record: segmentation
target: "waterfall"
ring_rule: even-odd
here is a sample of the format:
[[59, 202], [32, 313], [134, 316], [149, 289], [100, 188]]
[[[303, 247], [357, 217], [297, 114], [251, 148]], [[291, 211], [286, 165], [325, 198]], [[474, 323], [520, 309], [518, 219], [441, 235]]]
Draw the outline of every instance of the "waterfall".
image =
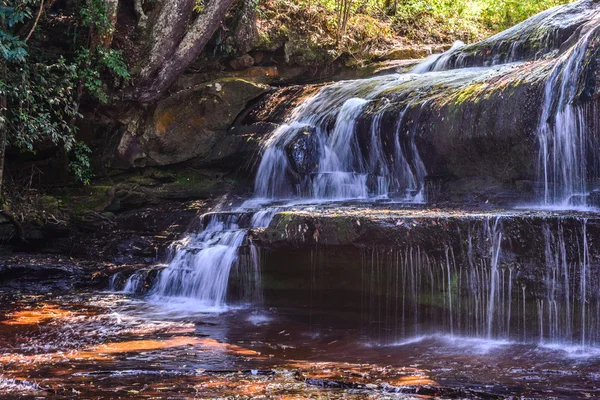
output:
[[197, 234], [192, 234], [179, 244], [174, 257], [167, 268], [160, 274], [150, 293], [153, 296], [159, 299], [175, 297], [195, 299], [203, 308], [219, 310], [224, 307], [230, 270], [238, 258], [238, 250], [242, 245], [246, 237], [246, 231], [240, 228], [240, 216], [212, 214], [207, 216], [208, 222], [204, 230]]
[[555, 66], [545, 85], [543, 108], [538, 130], [539, 149], [539, 169], [538, 176], [544, 187], [542, 205], [550, 207], [566, 208], [587, 206], [589, 193], [587, 182], [589, 177], [587, 158], [592, 136], [588, 126], [585, 106], [576, 103], [579, 95], [580, 81], [586, 67], [584, 60], [591, 39], [596, 30], [591, 28], [571, 50], [564, 54]]
[[[401, 75], [391, 75], [369, 79], [336, 83], [325, 87], [295, 110], [285, 125], [276, 130], [265, 143], [255, 185], [255, 197], [269, 201], [283, 199], [308, 202], [336, 200], [357, 200], [389, 198], [405, 202], [423, 202], [426, 170], [415, 144], [415, 127], [407, 127], [408, 122], [405, 117], [408, 106], [401, 112], [393, 116], [394, 124], [382, 122], [387, 109], [386, 102], [373, 107], [372, 101], [387, 90], [415, 79], [413, 74]], [[360, 126], [372, 115], [369, 128]], [[386, 135], [394, 138], [392, 143], [385, 141]], [[302, 153], [296, 149], [305, 149]]]
[[[391, 127], [383, 123], [382, 118], [386, 106], [371, 111], [376, 115], [363, 136], [358, 128], [359, 120], [368, 112], [373, 98], [386, 90], [413, 79], [412, 75], [394, 75], [372, 79], [337, 83], [327, 86], [296, 109], [287, 124], [278, 129], [266, 140], [256, 179], [254, 197], [239, 208], [227, 213], [210, 213], [203, 216], [203, 228], [173, 245], [171, 260], [166, 268], [159, 272], [149, 291], [149, 299], [157, 304], [178, 305], [196, 310], [217, 312], [228, 309], [232, 276], [235, 269], [246, 268], [238, 275], [239, 291], [237, 296], [255, 304], [260, 296], [258, 250], [248, 243], [248, 230], [254, 228], [267, 227], [274, 216], [280, 209], [272, 207], [256, 210], [266, 202], [342, 200], [393, 199], [410, 202], [423, 202], [426, 171], [415, 144], [416, 124], [408, 124], [406, 114], [411, 102], [394, 118], [395, 122]], [[138, 294], [141, 283], [146, 281], [136, 273], [127, 280], [123, 292]], [[394, 137], [390, 144], [384, 140], [385, 135]], [[247, 254], [240, 254], [245, 249]]]
[[[598, 114], [593, 102], [584, 103], [580, 99], [585, 88], [586, 71], [590, 67], [585, 58], [594, 50], [589, 47], [598, 34], [598, 15], [600, 5], [590, 0], [581, 0], [570, 5], [549, 10], [539, 14], [518, 25], [481, 42], [469, 46], [457, 41], [446, 53], [433, 56], [415, 67], [412, 72], [421, 74], [433, 71], [455, 70], [512, 63], [529, 59], [555, 58], [555, 62], [543, 90], [543, 102], [537, 131], [538, 151], [537, 180], [543, 188], [537, 197], [536, 207], [555, 209], [584, 209], [590, 206], [590, 190], [588, 183], [592, 178], [599, 179], [598, 167], [600, 160], [596, 151], [598, 144], [596, 122]], [[528, 48], [536, 49], [535, 53], [529, 55]]]
[[584, 352], [587, 347], [600, 345], [600, 321], [598, 317], [600, 285], [597, 280], [599, 269], [591, 262], [588, 221], [564, 221], [560, 219], [527, 226], [541, 236], [543, 252], [541, 262], [517, 260], [510, 252], [510, 242], [519, 238], [510, 232], [517, 227], [511, 224], [510, 217], [487, 217], [470, 222], [464, 246], [454, 247], [449, 243], [440, 243], [438, 248], [425, 249], [419, 245], [387, 249], [376, 248], [368, 249], [362, 259], [362, 288], [367, 291], [362, 300], [361, 323], [370, 329], [363, 334], [388, 344], [411, 337], [426, 335], [454, 335], [489, 340], [507, 340], [532, 343], [544, 346], [564, 346]]
[[[231, 276], [235, 273], [238, 277], [236, 298], [238, 303], [258, 304], [261, 302], [259, 252], [248, 240], [248, 229], [268, 226], [269, 222], [280, 209], [276, 208], [267, 208], [257, 212], [248, 212], [243, 209], [230, 213], [218, 212], [206, 214], [201, 217], [202, 227], [199, 232], [192, 233], [172, 245], [170, 261], [151, 283], [148, 299], [154, 303], [184, 309], [188, 311], [219, 312], [227, 310], [230, 305], [229, 300], [232, 283]], [[148, 271], [141, 271], [133, 274], [126, 280], [122, 293], [136, 294], [142, 292], [143, 286], [148, 280]], [[110, 284], [115, 287], [115, 276]]]
[[[428, 173], [460, 177], [453, 165], [444, 165], [444, 146], [454, 151], [465, 142], [457, 130], [482, 117], [455, 112], [473, 92], [495, 89], [494, 84], [510, 86], [512, 69], [527, 77], [527, 63], [511, 64], [518, 61], [547, 59], [534, 65], [537, 74], [530, 87], [544, 86], [542, 111], [535, 137], [539, 146], [537, 179], [543, 188], [537, 205], [556, 208], [586, 207], [589, 203], [589, 180], [600, 160], [591, 126], [591, 106], [581, 104], [581, 80], [585, 77], [591, 39], [597, 36], [597, 29], [586, 29], [600, 7], [591, 0], [581, 0], [575, 4], [551, 10], [476, 45], [456, 42], [448, 52], [428, 59], [408, 73], [332, 83], [322, 87], [293, 110], [285, 122], [263, 140], [252, 199], [228, 212], [214, 212], [202, 216], [202, 228], [174, 244], [168, 265], [155, 275], [136, 273], [125, 282], [124, 292], [135, 293], [150, 285], [149, 299], [160, 304], [194, 303], [189, 306], [203, 311], [221, 311], [235, 303], [260, 303], [260, 253], [248, 240], [249, 229], [267, 227], [278, 211], [272, 204], [297, 205], [349, 201], [426, 203], [425, 180]], [[567, 238], [560, 227], [557, 235], [545, 230], [544, 278], [546, 283], [543, 295], [530, 293], [516, 265], [504, 262], [503, 218], [487, 218], [482, 225], [470, 227], [466, 255], [453, 243], [445, 243], [435, 255], [416, 245], [395, 252], [395, 275], [386, 276], [384, 257], [373, 261], [370, 277], [364, 287], [385, 285], [390, 294], [387, 300], [390, 321], [402, 316], [402, 332], [423, 332], [427, 319], [443, 321], [445, 331], [489, 338], [521, 337], [530, 341], [535, 333], [538, 342], [577, 341], [584, 345], [593, 343], [590, 298], [592, 285], [585, 224], [582, 235], [579, 264], [567, 263]], [[433, 128], [437, 134], [449, 133], [430, 155]], [[442, 117], [441, 109], [458, 115], [455, 119]], [[472, 143], [486, 143], [487, 130]], [[460, 169], [474, 165], [487, 166], [484, 160], [477, 164], [465, 163]], [[587, 10], [578, 14], [577, 7], [585, 3]], [[469, 309], [467, 318], [461, 312]]]

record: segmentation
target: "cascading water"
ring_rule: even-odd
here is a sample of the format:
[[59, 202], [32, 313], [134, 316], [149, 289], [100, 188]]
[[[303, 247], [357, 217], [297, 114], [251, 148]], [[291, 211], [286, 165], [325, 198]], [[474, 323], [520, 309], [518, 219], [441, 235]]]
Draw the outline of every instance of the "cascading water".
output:
[[206, 226], [200, 233], [190, 235], [177, 245], [173, 259], [168, 266], [159, 276], [150, 293], [156, 300], [163, 301], [166, 297], [169, 301], [185, 299], [194, 299], [203, 310], [221, 310], [224, 306], [231, 269], [238, 260], [238, 251], [246, 238], [247, 230], [240, 227], [241, 215], [221, 215], [216, 213], [204, 216], [207, 220]]
[[397, 249], [369, 249], [362, 261], [362, 286], [366, 291], [362, 301], [362, 324], [370, 331], [364, 334], [387, 344], [411, 337], [427, 335], [454, 335], [481, 339], [536, 343], [545, 346], [563, 345], [581, 351], [587, 347], [600, 345], [600, 336], [598, 267], [591, 262], [588, 240], [587, 221], [570, 222], [567, 228], [561, 219], [535, 226], [535, 234], [542, 233], [545, 252], [542, 262], [518, 261], [510, 251], [512, 237], [506, 235], [504, 224], [511, 226], [510, 220], [503, 217], [492, 217], [479, 221], [471, 221], [464, 245], [456, 249], [450, 242], [438, 249], [426, 249], [418, 245]]
[[[266, 227], [279, 209], [270, 207], [257, 212], [249, 209], [266, 201], [297, 199], [314, 202], [325, 200], [359, 200], [394, 197], [404, 201], [423, 202], [425, 169], [414, 142], [414, 128], [405, 133], [407, 140], [400, 142], [400, 130], [406, 128], [403, 124], [405, 111], [398, 116], [394, 129], [395, 139], [391, 148], [382, 142], [385, 129], [379, 116], [383, 110], [375, 110], [378, 115], [372, 120], [369, 145], [360, 145], [357, 125], [359, 118], [367, 112], [369, 100], [389, 88], [411, 79], [411, 75], [396, 75], [359, 81], [343, 82], [325, 87], [317, 95], [303, 103], [294, 113], [288, 124], [280, 128], [267, 140], [256, 180], [255, 197], [239, 209], [229, 213], [215, 213], [204, 215], [205, 226], [200, 233], [192, 234], [175, 244], [172, 259], [167, 267], [158, 276], [149, 293], [151, 300], [164, 303], [186, 303], [192, 301], [195, 309], [207, 311], [219, 311], [225, 309], [232, 268], [245, 262], [240, 259], [240, 249], [246, 244], [248, 229]], [[251, 248], [248, 272], [240, 274], [245, 283], [245, 290], [259, 296], [257, 285], [259, 278], [256, 250]], [[134, 274], [126, 283], [127, 292], [134, 293], [142, 279]], [[253, 279], [243, 279], [249, 274], [253, 274]], [[289, 154], [298, 149], [294, 158]]]
[[[267, 140], [256, 180], [255, 196], [240, 208], [228, 213], [213, 213], [203, 216], [205, 227], [198, 233], [193, 233], [174, 245], [172, 258], [168, 266], [158, 275], [149, 293], [150, 300], [162, 303], [193, 303], [192, 307], [206, 311], [219, 311], [225, 309], [232, 268], [248, 263], [247, 272], [239, 274], [244, 283], [245, 291], [260, 295], [256, 286], [259, 280], [256, 249], [250, 249], [249, 262], [240, 258], [240, 251], [247, 243], [248, 229], [267, 226], [279, 209], [270, 207], [257, 212], [255, 208], [266, 202], [296, 200], [314, 202], [325, 200], [357, 200], [391, 198], [412, 202], [423, 202], [426, 171], [414, 142], [415, 127], [408, 128], [403, 124], [406, 110], [399, 114], [393, 127], [394, 141], [390, 147], [382, 139], [388, 128], [381, 121], [382, 109], [373, 110], [377, 114], [371, 124], [368, 144], [362, 143], [358, 131], [358, 121], [368, 110], [369, 100], [387, 89], [414, 79], [411, 75], [395, 75], [367, 80], [343, 82], [325, 87], [316, 95], [302, 104], [294, 113], [288, 124], [279, 129]], [[127, 293], [138, 293], [137, 287], [146, 281], [135, 273], [125, 284]], [[245, 279], [249, 273], [253, 279]], [[401, 143], [400, 135], [406, 137]]]
[[[397, 115], [395, 126], [384, 125], [380, 119], [386, 110], [385, 103], [377, 109], [370, 109], [370, 101], [387, 90], [414, 79], [412, 74], [387, 76], [369, 79], [336, 83], [328, 86], [302, 104], [293, 114], [286, 125], [282, 126], [266, 141], [255, 184], [255, 198], [268, 200], [295, 199], [299, 201], [310, 201], [387, 198], [411, 202], [423, 202], [426, 171], [414, 141], [414, 130], [406, 133], [406, 143], [400, 143], [400, 136], [404, 135], [404, 111]], [[373, 115], [369, 128], [361, 132], [360, 122], [362, 117]], [[394, 134], [393, 145], [384, 141], [385, 134], [392, 130]], [[299, 146], [311, 148], [297, 155], [294, 150]]]
[[597, 154], [598, 142], [597, 122], [599, 114], [593, 102], [580, 102], [586, 90], [586, 72], [590, 64], [589, 56], [593, 40], [598, 36], [598, 15], [600, 5], [592, 0], [581, 0], [568, 6], [560, 7], [541, 13], [514, 27], [481, 42], [468, 46], [458, 41], [445, 53], [433, 56], [413, 69], [415, 73], [454, 70], [477, 66], [489, 66], [512, 63], [526, 59], [557, 58], [550, 74], [544, 85], [542, 109], [537, 132], [537, 139], [539, 144], [537, 180], [542, 188], [537, 196], [537, 207], [557, 209], [582, 209], [590, 206], [590, 192], [589, 181], [600, 177], [600, 158]]
[[[150, 276], [150, 271], [140, 271], [133, 274], [124, 282], [121, 292], [129, 294], [143, 293], [145, 285], [152, 285], [147, 298], [152, 302], [190, 311], [211, 312], [220, 312], [229, 308], [227, 303], [231, 284], [230, 279], [234, 273], [238, 277], [235, 297], [238, 303], [249, 304], [257, 304], [261, 302], [259, 260], [259, 252], [248, 240], [247, 235], [250, 228], [266, 227], [279, 208], [268, 208], [257, 212], [244, 211], [225, 213], [216, 212], [203, 215], [201, 219], [203, 226], [199, 232], [190, 234], [183, 239], [174, 243], [171, 247], [170, 263], [154, 277]], [[121, 274], [116, 274], [111, 280], [111, 290], [115, 289]]]
[[592, 106], [577, 104], [581, 88], [580, 80], [586, 67], [584, 60], [591, 39], [598, 30], [590, 29], [570, 51], [564, 54], [554, 68], [545, 86], [543, 109], [538, 130], [538, 138], [540, 146], [539, 157], [539, 181], [543, 182], [543, 206], [566, 208], [587, 206], [589, 194], [588, 182], [591, 172], [588, 163], [591, 148], [592, 158], [596, 157], [596, 144], [587, 119], [597, 115]]

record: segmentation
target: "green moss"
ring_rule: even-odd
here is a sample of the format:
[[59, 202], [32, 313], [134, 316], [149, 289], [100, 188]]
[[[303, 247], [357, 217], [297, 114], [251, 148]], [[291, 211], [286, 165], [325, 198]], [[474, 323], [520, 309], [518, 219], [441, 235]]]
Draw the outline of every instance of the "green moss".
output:
[[461, 105], [467, 102], [470, 102], [476, 104], [481, 100], [483, 94], [489, 89], [489, 85], [482, 83], [476, 83], [468, 86], [454, 95], [454, 103], [457, 105]]
[[164, 184], [159, 190], [167, 197], [172, 197], [181, 198], [186, 197], [205, 198], [219, 195], [230, 190], [236, 181], [225, 179], [221, 176], [217, 174], [209, 174], [191, 170], [183, 170], [176, 173], [174, 182]]
[[104, 206], [108, 199], [108, 193], [112, 186], [106, 186], [98, 185], [96, 186], [92, 185], [85, 188], [85, 194], [68, 194], [59, 199], [64, 204], [68, 205], [70, 211], [76, 214], [83, 214], [87, 212], [99, 210], [102, 206]]

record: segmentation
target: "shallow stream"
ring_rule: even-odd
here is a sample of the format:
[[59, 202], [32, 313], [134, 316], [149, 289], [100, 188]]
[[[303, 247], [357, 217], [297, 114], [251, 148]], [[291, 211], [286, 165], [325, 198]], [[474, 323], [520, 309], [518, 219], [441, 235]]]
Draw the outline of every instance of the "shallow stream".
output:
[[513, 396], [540, 398], [595, 398], [600, 396], [600, 349], [588, 348], [543, 346], [498, 340], [472, 339], [447, 335], [410, 337], [392, 344], [379, 345], [358, 322], [360, 317], [347, 314], [316, 315], [314, 310], [287, 308], [260, 310], [249, 308], [232, 309], [222, 314], [175, 314], [166, 308], [123, 295], [107, 292], [56, 293], [39, 294], [25, 289], [20, 293], [11, 288], [1, 292], [0, 351], [2, 383], [0, 389], [3, 398], [117, 398], [221, 398], [226, 396], [282, 398], [428, 398], [435, 395], [444, 398], [506, 398]]

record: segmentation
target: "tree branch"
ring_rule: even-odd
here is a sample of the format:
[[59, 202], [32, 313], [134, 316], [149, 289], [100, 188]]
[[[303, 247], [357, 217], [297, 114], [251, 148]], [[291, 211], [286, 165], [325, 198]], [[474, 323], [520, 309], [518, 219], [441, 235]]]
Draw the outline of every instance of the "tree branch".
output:
[[47, 0], [40, 3], [43, 4], [43, 9], [40, 5], [42, 12], [38, 12], [35, 20], [33, 21], [30, 20], [25, 24], [18, 30], [18, 36], [24, 36], [27, 32], [27, 37], [26, 42], [30, 38], [36, 27], [43, 12], [49, 10], [54, 4], [57, 0]]
[[138, 19], [138, 26], [143, 29], [146, 27], [148, 17], [147, 16], [144, 11], [143, 6], [143, 0], [134, 0], [134, 11]]
[[159, 8], [155, 12], [153, 20], [150, 24], [151, 28], [149, 44], [146, 50], [146, 55], [139, 73], [138, 85], [143, 86], [150, 84], [157, 72], [166, 61], [172, 56], [185, 34], [189, 19], [194, 7], [195, 0], [163, 0]]
[[24, 41], [27, 42], [28, 42], [31, 37], [37, 26], [42, 13], [44, 8], [44, 0], [41, 0], [39, 9], [37, 14], [33, 25]]

